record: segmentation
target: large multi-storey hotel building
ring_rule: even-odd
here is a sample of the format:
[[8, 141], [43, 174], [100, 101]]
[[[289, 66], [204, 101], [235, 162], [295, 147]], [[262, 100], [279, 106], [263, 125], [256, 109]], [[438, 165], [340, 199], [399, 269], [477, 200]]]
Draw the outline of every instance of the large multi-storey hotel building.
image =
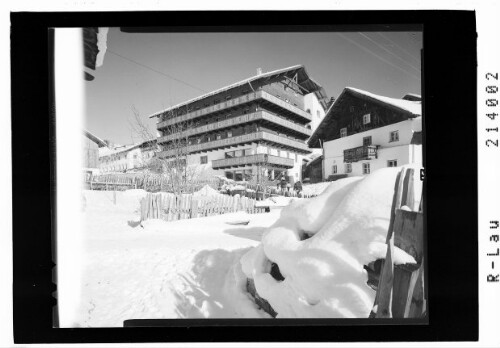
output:
[[[302, 157], [312, 152], [305, 143], [324, 116], [327, 103], [327, 97], [323, 88], [310, 78], [304, 66], [299, 65], [266, 73], [257, 71], [257, 75], [153, 114], [151, 117], [157, 117], [158, 143], [163, 149], [158, 156], [168, 159], [176, 154], [171, 144], [180, 137], [186, 139], [188, 163], [209, 166], [219, 174], [238, 181], [246, 180], [260, 173], [274, 179], [284, 174], [293, 182], [301, 179]], [[175, 127], [182, 124], [189, 127]], [[179, 129], [176, 133], [171, 129]]]

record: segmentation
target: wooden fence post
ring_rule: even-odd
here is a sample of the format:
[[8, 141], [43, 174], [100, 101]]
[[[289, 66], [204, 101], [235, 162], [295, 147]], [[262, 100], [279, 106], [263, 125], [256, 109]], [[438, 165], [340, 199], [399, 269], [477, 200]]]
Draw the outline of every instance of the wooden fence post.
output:
[[394, 268], [393, 261], [394, 245], [393, 228], [396, 208], [400, 206], [400, 194], [402, 193], [404, 168], [402, 168], [396, 179], [392, 205], [391, 208], [391, 214], [386, 241], [387, 247], [386, 257], [381, 272], [376, 297], [378, 301], [378, 307], [376, 315], [376, 318], [388, 318], [392, 317], [392, 288], [394, 276]]

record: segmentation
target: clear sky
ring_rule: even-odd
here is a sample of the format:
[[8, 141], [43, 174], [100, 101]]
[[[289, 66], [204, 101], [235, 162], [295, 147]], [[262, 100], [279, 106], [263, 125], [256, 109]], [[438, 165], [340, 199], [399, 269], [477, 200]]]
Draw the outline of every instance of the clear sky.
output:
[[154, 131], [156, 119], [148, 120], [147, 116], [168, 107], [255, 75], [257, 67], [266, 72], [303, 63], [311, 77], [325, 88], [328, 97], [337, 97], [346, 85], [386, 96], [400, 98], [406, 93], [421, 94], [420, 65], [420, 51], [422, 47], [422, 34], [413, 32], [323, 33], [149, 33], [145, 34], [123, 33], [117, 28], [110, 28], [107, 38], [107, 49], [102, 66], [94, 72], [95, 80], [86, 83], [86, 128], [101, 138], [120, 144], [128, 144], [141, 140], [132, 136], [128, 121], [132, 116], [133, 105]]

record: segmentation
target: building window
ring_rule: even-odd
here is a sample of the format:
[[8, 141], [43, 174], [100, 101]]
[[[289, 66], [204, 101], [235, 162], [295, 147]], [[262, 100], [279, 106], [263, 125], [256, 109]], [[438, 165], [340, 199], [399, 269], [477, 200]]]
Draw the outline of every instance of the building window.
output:
[[352, 164], [350, 163], [346, 163], [345, 166], [345, 173], [352, 173]]
[[235, 157], [242, 157], [243, 155], [243, 150], [236, 150], [235, 153]]
[[340, 131], [340, 137], [346, 137], [347, 135], [347, 128], [341, 128]]
[[200, 144], [202, 139], [200, 138], [198, 138], [197, 141], [198, 144]]
[[363, 146], [368, 146], [372, 145], [372, 137], [370, 136], [366, 136], [368, 137], [363, 137]]
[[234, 172], [229, 171], [225, 172], [225, 174], [226, 178], [231, 179], [233, 179], [234, 176], [233, 173]]
[[208, 162], [208, 156], [201, 156], [200, 159], [200, 163], [203, 164], [207, 164]]
[[306, 112], [310, 114], [311, 114], [311, 110], [309, 109], [307, 109]]
[[229, 96], [226, 96], [226, 100], [227, 100], [231, 99], [231, 95], [227, 95]]
[[397, 130], [395, 131], [390, 132], [390, 142], [400, 141], [399, 140], [399, 133]]
[[337, 174], [337, 165], [333, 165], [332, 168], [332, 174]]
[[363, 115], [363, 124], [365, 125], [370, 123], [370, 114], [367, 114]]
[[234, 180], [237, 181], [242, 181], [243, 179], [243, 171], [235, 171], [234, 174]]
[[234, 151], [229, 151], [231, 152], [226, 152], [225, 154], [225, 158], [231, 158], [235, 157], [235, 155]]
[[370, 163], [363, 163], [363, 174], [370, 174]]
[[397, 160], [388, 160], [387, 162], [387, 166], [390, 167], [397, 167]]
[[216, 137], [217, 140], [220, 140], [221, 138], [221, 134], [217, 134]]
[[245, 156], [249, 156], [254, 154], [254, 149], [245, 149], [244, 152]]
[[227, 133], [227, 137], [229, 138], [232, 137], [232, 131], [228, 131]]

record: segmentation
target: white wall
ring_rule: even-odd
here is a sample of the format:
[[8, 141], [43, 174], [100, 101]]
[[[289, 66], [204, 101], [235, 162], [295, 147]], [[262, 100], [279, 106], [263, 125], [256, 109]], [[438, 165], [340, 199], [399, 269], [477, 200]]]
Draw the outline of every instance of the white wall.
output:
[[[343, 158], [343, 151], [347, 149], [358, 147], [363, 145], [363, 137], [372, 136], [372, 145], [378, 145], [377, 155], [377, 159], [355, 162], [352, 163], [352, 172], [347, 174], [351, 176], [363, 175], [363, 163], [370, 163], [370, 172], [388, 166], [387, 160], [397, 160], [397, 165], [400, 166], [405, 164], [414, 163], [422, 164], [422, 145], [410, 145], [414, 130], [419, 132], [421, 128], [420, 118], [413, 120], [408, 120], [356, 134], [330, 141], [324, 143], [325, 155], [324, 163], [325, 175], [325, 179], [333, 173], [333, 165], [337, 165], [337, 174], [346, 174]], [[399, 141], [390, 142], [390, 133], [397, 130], [399, 134]]]
[[317, 127], [325, 115], [325, 111], [319, 102], [315, 94], [314, 93], [310, 93], [304, 97], [304, 110], [308, 110], [309, 109], [311, 113], [312, 119], [311, 123], [310, 123], [312, 131], [314, 131]]

